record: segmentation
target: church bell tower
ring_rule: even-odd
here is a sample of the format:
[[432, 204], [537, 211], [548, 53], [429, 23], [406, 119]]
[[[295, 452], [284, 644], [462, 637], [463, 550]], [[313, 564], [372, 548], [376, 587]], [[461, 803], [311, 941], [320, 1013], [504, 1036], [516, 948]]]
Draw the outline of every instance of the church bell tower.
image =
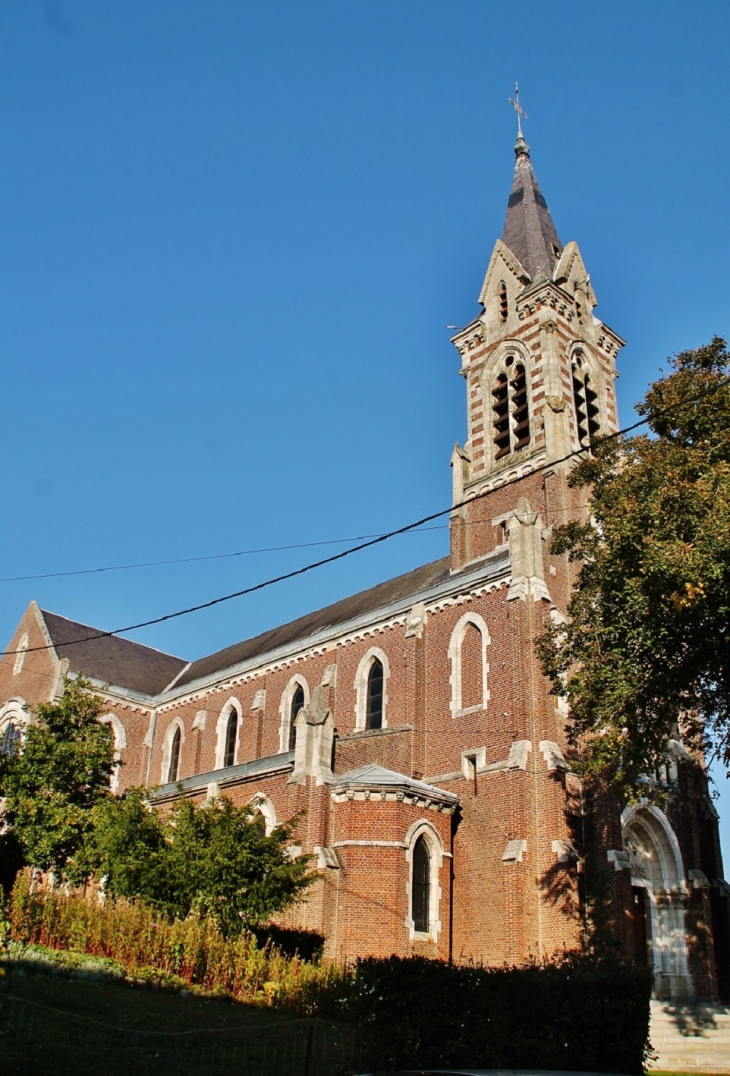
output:
[[575, 517], [581, 510], [579, 495], [567, 488], [566, 475], [581, 449], [588, 452], [593, 439], [619, 429], [615, 393], [616, 355], [625, 342], [594, 315], [596, 297], [576, 242], [562, 245], [534, 171], [519, 119], [523, 114], [517, 99], [518, 131], [514, 176], [501, 239], [496, 241], [479, 297], [481, 314], [451, 338], [461, 358], [461, 371], [467, 386], [468, 437], [463, 447], [456, 445], [452, 456], [454, 505], [451, 518], [451, 551], [453, 571], [481, 559], [509, 540], [510, 521], [515, 512], [539, 512], [542, 529]]

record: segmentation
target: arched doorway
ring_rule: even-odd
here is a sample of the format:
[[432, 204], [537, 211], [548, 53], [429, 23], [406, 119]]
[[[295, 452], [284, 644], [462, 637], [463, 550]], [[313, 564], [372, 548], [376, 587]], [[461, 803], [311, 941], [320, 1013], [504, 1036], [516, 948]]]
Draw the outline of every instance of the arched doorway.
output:
[[688, 971], [684, 908], [686, 891], [681, 853], [674, 832], [662, 811], [652, 805], [626, 808], [622, 816], [624, 850], [630, 862], [632, 893], [631, 913], [635, 957], [647, 960], [654, 971], [655, 993], [660, 998], [693, 996], [694, 992], [691, 976]]

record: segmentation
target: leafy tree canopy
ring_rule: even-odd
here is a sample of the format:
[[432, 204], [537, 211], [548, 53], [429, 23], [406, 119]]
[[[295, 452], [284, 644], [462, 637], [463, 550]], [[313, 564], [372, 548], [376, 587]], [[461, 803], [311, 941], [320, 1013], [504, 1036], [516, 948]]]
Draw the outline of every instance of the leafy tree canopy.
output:
[[27, 864], [77, 880], [85, 873], [85, 851], [93, 823], [93, 808], [110, 795], [110, 779], [115, 767], [113, 738], [109, 725], [99, 722], [104, 710], [103, 700], [91, 691], [87, 680], [79, 678], [64, 680], [63, 693], [58, 701], [40, 704], [35, 708], [33, 721], [28, 725], [21, 750], [0, 755], [0, 794], [5, 800], [4, 821], [12, 826]]
[[96, 811], [95, 852], [97, 875], [105, 878], [105, 889], [112, 895], [137, 898], [156, 905], [168, 914], [181, 918], [193, 911], [211, 917], [224, 935], [234, 935], [244, 928], [260, 925], [298, 899], [315, 878], [309, 868], [310, 856], [291, 857], [290, 851], [296, 819], [265, 834], [262, 818], [253, 805], [237, 807], [223, 797], [201, 807], [183, 798], [168, 811], [153, 808], [145, 801], [145, 789], [130, 790], [125, 796], [102, 803]]
[[591, 520], [557, 528], [552, 549], [568, 553], [579, 569], [566, 625], [555, 624], [538, 644], [545, 671], [552, 680], [554, 692], [568, 698], [572, 737], [587, 770], [630, 799], [653, 793], [647, 780], [676, 738], [690, 748], [716, 754], [730, 767], [729, 657], [730, 563], [730, 359], [724, 339], [715, 338], [710, 345], [671, 358], [671, 372], [652, 384], [638, 410], [648, 418], [649, 434], [600, 443], [571, 473], [570, 484], [592, 488]]

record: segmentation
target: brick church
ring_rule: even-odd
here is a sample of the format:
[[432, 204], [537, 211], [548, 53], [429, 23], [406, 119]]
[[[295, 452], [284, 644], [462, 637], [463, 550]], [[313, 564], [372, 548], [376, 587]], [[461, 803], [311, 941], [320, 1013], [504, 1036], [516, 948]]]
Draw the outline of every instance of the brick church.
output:
[[30, 604], [0, 663], [0, 738], [5, 748], [21, 739], [29, 708], [60, 693], [63, 676], [84, 672], [105, 699], [120, 762], [116, 786], [153, 785], [157, 802], [225, 795], [238, 804], [255, 800], [268, 828], [303, 811], [296, 837], [302, 851], [313, 854], [319, 880], [287, 921], [325, 936], [325, 955], [334, 960], [398, 953], [501, 965], [580, 945], [588, 895], [601, 882], [611, 924], [626, 950], [652, 967], [659, 997], [727, 996], [730, 991], [729, 885], [723, 880], [717, 819], [702, 767], [676, 741], [658, 776], [669, 788], [666, 812], [648, 805], [625, 808], [596, 789], [584, 788], [566, 760], [565, 710], [549, 692], [532, 645], [551, 620], [565, 616], [573, 568], [550, 550], [551, 528], [586, 512], [585, 493], [568, 488], [569, 454], [619, 427], [614, 383], [621, 338], [595, 316], [596, 297], [576, 242], [562, 244], [533, 170], [528, 147], [520, 132], [504, 227], [490, 258], [475, 320], [453, 337], [466, 387], [468, 438], [452, 452], [453, 494], [449, 556], [213, 654], [189, 662], [117, 636], [84, 641], [95, 630]]

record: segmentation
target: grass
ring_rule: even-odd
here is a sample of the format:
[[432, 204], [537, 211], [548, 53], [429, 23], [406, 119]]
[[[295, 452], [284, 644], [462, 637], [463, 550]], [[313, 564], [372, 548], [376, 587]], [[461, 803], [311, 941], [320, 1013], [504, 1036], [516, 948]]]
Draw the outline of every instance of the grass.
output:
[[252, 1006], [226, 999], [174, 992], [147, 984], [132, 986], [113, 969], [91, 961], [84, 967], [69, 968], [38, 958], [37, 952], [32, 960], [15, 959], [4, 964], [5, 975], [0, 980], [0, 1073], [28, 1076], [79, 1074], [86, 1076], [173, 1076], [222, 1076], [229, 1073], [244, 1076], [344, 1076], [357, 1071], [356, 1044], [349, 1029], [331, 1022], [279, 1013], [262, 1006]]

